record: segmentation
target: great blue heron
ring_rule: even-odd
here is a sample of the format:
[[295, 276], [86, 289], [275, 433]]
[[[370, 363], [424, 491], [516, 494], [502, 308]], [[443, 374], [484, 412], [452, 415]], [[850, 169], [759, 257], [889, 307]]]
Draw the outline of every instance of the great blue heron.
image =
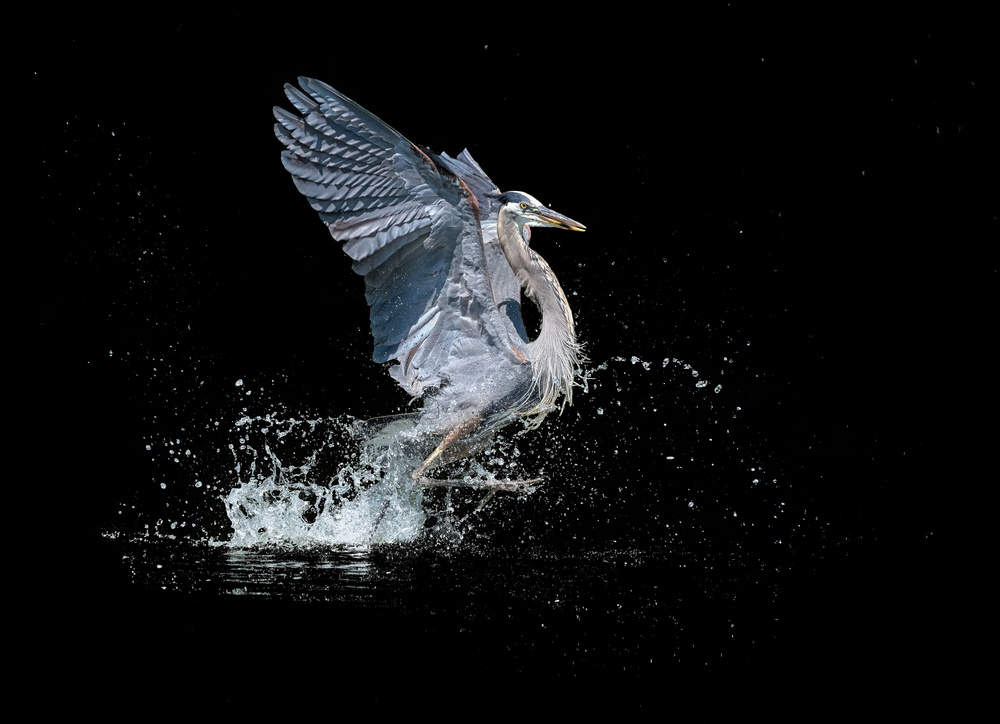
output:
[[[422, 411], [411, 416], [440, 443], [411, 473], [417, 484], [513, 490], [542, 480], [446, 480], [428, 477], [431, 468], [472, 454], [500, 427], [522, 416], [535, 426], [562, 400], [562, 406], [572, 403], [572, 393], [581, 376], [582, 357], [568, 300], [549, 265], [529, 245], [532, 225], [584, 231], [585, 226], [547, 208], [531, 195], [515, 191], [501, 193], [466, 150], [454, 158], [415, 146], [387, 124], [325, 83], [300, 77], [300, 89], [286, 84], [285, 93], [299, 114], [274, 108], [276, 136], [286, 147], [281, 158], [298, 188], [354, 262], [353, 270], [365, 278], [376, 362], [396, 361], [389, 373], [411, 396], [424, 398]], [[541, 325], [535, 340], [529, 341], [521, 315], [521, 288], [540, 307]]]

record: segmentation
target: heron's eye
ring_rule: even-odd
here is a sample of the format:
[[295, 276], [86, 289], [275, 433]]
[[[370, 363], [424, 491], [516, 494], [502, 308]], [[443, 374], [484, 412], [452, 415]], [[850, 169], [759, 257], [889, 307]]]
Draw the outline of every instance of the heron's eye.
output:
[[520, 205], [520, 207], [522, 210], [527, 209], [527, 205], [525, 202], [521, 202]]

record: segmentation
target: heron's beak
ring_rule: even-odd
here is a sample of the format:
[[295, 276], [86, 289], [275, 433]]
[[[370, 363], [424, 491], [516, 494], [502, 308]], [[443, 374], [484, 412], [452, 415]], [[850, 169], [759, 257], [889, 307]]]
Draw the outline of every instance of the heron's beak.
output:
[[552, 226], [565, 229], [580, 231], [585, 231], [586, 227], [582, 224], [554, 211], [545, 207], [540, 207], [537, 212], [537, 216], [540, 222], [547, 226]]

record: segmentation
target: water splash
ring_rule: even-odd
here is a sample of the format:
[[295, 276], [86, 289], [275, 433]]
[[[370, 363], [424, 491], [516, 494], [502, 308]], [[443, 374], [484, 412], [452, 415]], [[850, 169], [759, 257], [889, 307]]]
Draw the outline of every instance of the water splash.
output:
[[[240, 419], [234, 427], [239, 431], [239, 443], [231, 445], [237, 482], [224, 497], [225, 510], [234, 531], [227, 544], [233, 548], [267, 545], [312, 546], [366, 546], [385, 543], [405, 543], [431, 536], [435, 541], [458, 542], [465, 536], [470, 518], [481, 511], [486, 498], [455, 494], [449, 489], [429, 491], [411, 480], [411, 471], [426, 457], [429, 437], [413, 420], [398, 420], [373, 438], [356, 434], [356, 420], [349, 417], [305, 420], [281, 420], [268, 416]], [[519, 452], [513, 441], [501, 440], [488, 445], [484, 462], [473, 458], [463, 461], [466, 478], [496, 479], [494, 468], [513, 468]]]
[[237, 483], [224, 498], [226, 512], [234, 531], [228, 545], [238, 547], [268, 544], [311, 545], [362, 545], [413, 540], [423, 535], [426, 519], [421, 488], [408, 479], [413, 463], [403, 445], [381, 447], [367, 444], [351, 434], [353, 420], [348, 417], [304, 420], [265, 417], [239, 419], [235, 426], [240, 432], [239, 444], [229, 445], [234, 455]]

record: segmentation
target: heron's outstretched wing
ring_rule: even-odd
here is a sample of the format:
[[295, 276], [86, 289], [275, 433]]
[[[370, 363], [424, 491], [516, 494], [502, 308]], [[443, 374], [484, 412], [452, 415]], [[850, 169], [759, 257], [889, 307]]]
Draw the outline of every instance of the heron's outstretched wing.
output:
[[398, 360], [391, 373], [409, 393], [416, 395], [447, 380], [446, 364], [455, 357], [470, 360], [481, 354], [501, 354], [517, 360], [492, 293], [476, 198], [457, 176], [445, 170], [388, 125], [328, 85], [312, 79], [299, 78], [301, 90], [286, 84], [285, 93], [299, 114], [274, 108], [276, 137], [287, 147], [281, 156], [296, 185], [352, 259], [354, 270], [365, 277], [376, 362]]

